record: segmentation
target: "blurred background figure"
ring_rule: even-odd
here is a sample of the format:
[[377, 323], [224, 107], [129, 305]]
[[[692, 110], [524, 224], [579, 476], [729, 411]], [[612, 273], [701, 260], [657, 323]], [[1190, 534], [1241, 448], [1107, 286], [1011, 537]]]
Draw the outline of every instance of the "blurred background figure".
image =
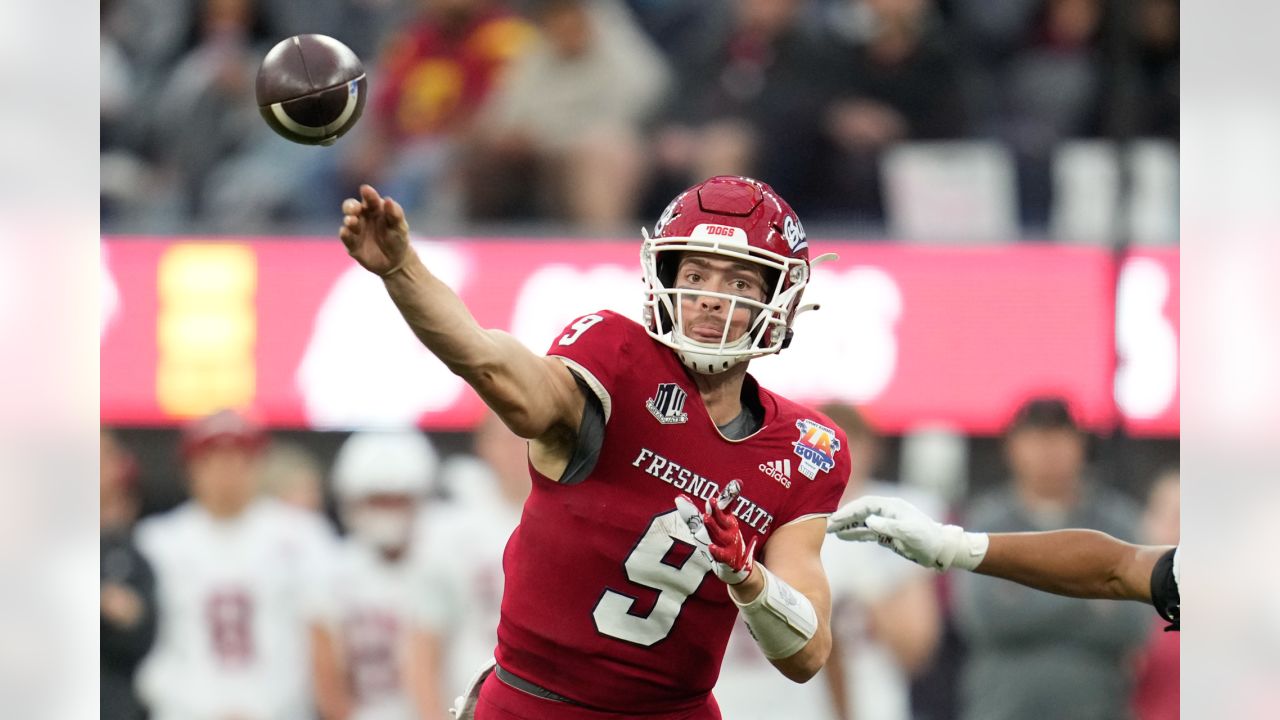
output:
[[532, 6], [538, 34], [525, 52], [515, 59], [479, 119], [466, 166], [469, 217], [483, 221], [537, 218], [568, 221], [588, 231], [617, 231], [624, 222], [635, 220], [647, 177], [648, 156], [644, 143], [645, 123], [656, 113], [670, 80], [666, 61], [619, 0], [539, 0]]
[[830, 35], [836, 50], [837, 73], [832, 73], [834, 98], [825, 112], [825, 133], [833, 151], [830, 155], [823, 213], [831, 217], [849, 218], [864, 223], [882, 223], [884, 215], [879, 166], [883, 151], [900, 141], [945, 139], [963, 136], [966, 130], [965, 112], [953, 49], [944, 41], [934, 5], [927, 0], [845, 0], [829, 4]]
[[[873, 545], [827, 542], [823, 546], [823, 561], [831, 584], [833, 651], [824, 674], [839, 720], [909, 720], [915, 716], [911, 706], [911, 680], [930, 664], [941, 637], [942, 622], [933, 573], [894, 556]], [[846, 432], [852, 461], [851, 476], [840, 505], [862, 495], [892, 495], [941, 511], [945, 508], [940, 498], [924, 490], [878, 480], [876, 473], [883, 457], [880, 436], [859, 410], [847, 405], [826, 405], [821, 410]]]
[[492, 93], [510, 61], [524, 50], [533, 33], [529, 23], [512, 12], [503, 0], [419, 0], [417, 15], [389, 40], [381, 57], [370, 69], [371, 94], [366, 116], [337, 152], [318, 154], [307, 181], [295, 184], [300, 217], [326, 217], [362, 182], [374, 183], [402, 205], [412, 221], [430, 227], [459, 220], [462, 202], [457, 163], [458, 146], [472, 131], [476, 114]]
[[325, 514], [324, 469], [314, 454], [301, 444], [275, 439], [265, 450], [258, 466], [258, 486], [261, 493], [296, 508], [321, 515]]
[[660, 196], [669, 196], [708, 176], [733, 174], [766, 177], [779, 194], [795, 200], [791, 203], [803, 218], [811, 208], [815, 164], [818, 160], [821, 110], [830, 94], [828, 86], [835, 66], [828, 44], [804, 21], [802, 0], [733, 0], [731, 20], [711, 30], [701, 43], [682, 48], [684, 55], [671, 57], [676, 74], [676, 95], [656, 136], [654, 151], [663, 173]]
[[[1146, 642], [1139, 655], [1134, 686], [1133, 707], [1136, 720], [1174, 720], [1180, 716], [1180, 634], [1176, 632], [1165, 632], [1166, 622], [1158, 618], [1151, 623]], [[1178, 468], [1169, 468], [1159, 474], [1151, 486], [1142, 518], [1140, 542], [1155, 545], [1178, 545], [1180, 540], [1180, 474]]]
[[326, 623], [315, 633], [313, 647], [316, 699], [324, 720], [411, 720], [415, 715], [406, 666], [412, 598], [409, 583], [411, 544], [422, 507], [436, 478], [439, 462], [436, 451], [427, 437], [413, 428], [395, 431], [358, 432], [350, 436], [339, 451], [333, 467], [334, 489], [347, 535], [342, 541], [326, 596]]
[[453, 457], [441, 472], [451, 499], [437, 506], [420, 535], [410, 603], [413, 607], [412, 674], [421, 719], [446, 718], [445, 711], [479, 668], [493, 657], [503, 586], [503, 552], [512, 531], [516, 528], [530, 488], [527, 442], [510, 431], [495, 414], [489, 412], [475, 432], [474, 456]]
[[139, 673], [138, 688], [154, 719], [237, 718], [244, 720], [292, 720], [312, 717], [307, 634], [317, 621], [327, 570], [334, 552], [332, 530], [318, 517], [257, 494], [257, 464], [268, 439], [263, 430], [235, 411], [224, 410], [191, 422], [184, 431], [181, 446], [192, 499], [165, 513], [144, 519], [137, 528], [138, 545], [156, 572], [160, 624], [155, 646]]
[[[1127, 716], [1132, 686], [1130, 655], [1140, 645], [1150, 625], [1149, 610], [1139, 604], [1065, 598], [973, 574], [954, 577], [956, 621], [970, 651], [961, 673], [961, 717], [967, 720], [1023, 720], [1036, 717], [1110, 718]], [[1011, 476], [1010, 484], [975, 500], [964, 519], [965, 526], [988, 528], [993, 532], [1045, 531], [1073, 527], [1097, 529], [1129, 542], [1137, 540], [1140, 513], [1132, 501], [1117, 491], [1086, 476], [1086, 437], [1076, 424], [1066, 403], [1054, 397], [1028, 399], [1018, 410], [1006, 433], [1005, 452]]]
[[147, 715], [133, 691], [134, 673], [154, 642], [157, 626], [155, 580], [151, 567], [134, 546], [132, 534], [138, 508], [136, 481], [138, 470], [135, 460], [110, 431], [103, 429], [101, 435], [100, 494], [101, 552], [100, 561], [101, 583], [101, 720], [140, 720]]

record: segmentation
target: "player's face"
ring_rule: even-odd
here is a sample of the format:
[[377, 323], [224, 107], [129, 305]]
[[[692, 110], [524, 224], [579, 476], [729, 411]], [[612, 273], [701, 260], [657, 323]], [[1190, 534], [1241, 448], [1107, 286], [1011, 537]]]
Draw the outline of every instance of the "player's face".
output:
[[[675, 282], [676, 288], [702, 290], [760, 301], [764, 300], [765, 293], [763, 273], [760, 268], [751, 263], [729, 259], [706, 253], [689, 253], [681, 258]], [[719, 343], [724, 335], [725, 324], [730, 327], [726, 340], [731, 343], [739, 339], [748, 328], [755, 311], [746, 305], [737, 304], [729, 316], [730, 300], [722, 297], [685, 292], [681, 297], [682, 331], [685, 336], [704, 343]]]
[[239, 445], [225, 443], [202, 450], [189, 461], [188, 466], [193, 497], [210, 512], [217, 516], [234, 516], [246, 507], [257, 493], [257, 452]]
[[1026, 428], [1016, 432], [1009, 438], [1007, 450], [1010, 466], [1017, 480], [1035, 491], [1053, 494], [1076, 482], [1083, 468], [1085, 447], [1083, 436], [1071, 429], [1042, 428]]

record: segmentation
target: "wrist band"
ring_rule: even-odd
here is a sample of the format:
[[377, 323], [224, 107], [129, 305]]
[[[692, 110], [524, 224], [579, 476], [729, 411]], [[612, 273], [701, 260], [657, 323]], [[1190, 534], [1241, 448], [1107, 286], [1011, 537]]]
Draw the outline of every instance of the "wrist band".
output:
[[816, 633], [818, 624], [816, 612], [808, 598], [771, 572], [762, 564], [756, 562], [756, 568], [763, 573], [765, 586], [756, 598], [745, 604], [740, 603], [729, 594], [739, 608], [754, 638], [766, 657], [770, 659], [780, 659], [792, 656], [801, 650]]

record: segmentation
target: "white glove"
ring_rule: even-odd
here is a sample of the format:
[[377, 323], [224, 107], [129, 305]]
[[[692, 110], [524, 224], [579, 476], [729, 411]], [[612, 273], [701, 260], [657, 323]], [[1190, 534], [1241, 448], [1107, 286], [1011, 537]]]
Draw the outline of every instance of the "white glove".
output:
[[942, 525], [911, 504], [899, 498], [864, 496], [837, 510], [828, 520], [827, 532], [847, 541], [878, 542], [905, 558], [925, 567], [943, 571], [953, 566], [972, 571], [980, 564], [987, 551], [989, 540], [985, 533], [970, 533], [956, 525]]

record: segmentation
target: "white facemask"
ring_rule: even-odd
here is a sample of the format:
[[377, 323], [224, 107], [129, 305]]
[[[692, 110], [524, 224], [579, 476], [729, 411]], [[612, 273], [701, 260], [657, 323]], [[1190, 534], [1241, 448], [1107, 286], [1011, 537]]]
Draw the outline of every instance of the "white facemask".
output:
[[412, 514], [402, 510], [368, 507], [359, 507], [350, 512], [348, 524], [351, 533], [359, 540], [382, 550], [390, 550], [405, 547], [409, 542], [414, 518]]

